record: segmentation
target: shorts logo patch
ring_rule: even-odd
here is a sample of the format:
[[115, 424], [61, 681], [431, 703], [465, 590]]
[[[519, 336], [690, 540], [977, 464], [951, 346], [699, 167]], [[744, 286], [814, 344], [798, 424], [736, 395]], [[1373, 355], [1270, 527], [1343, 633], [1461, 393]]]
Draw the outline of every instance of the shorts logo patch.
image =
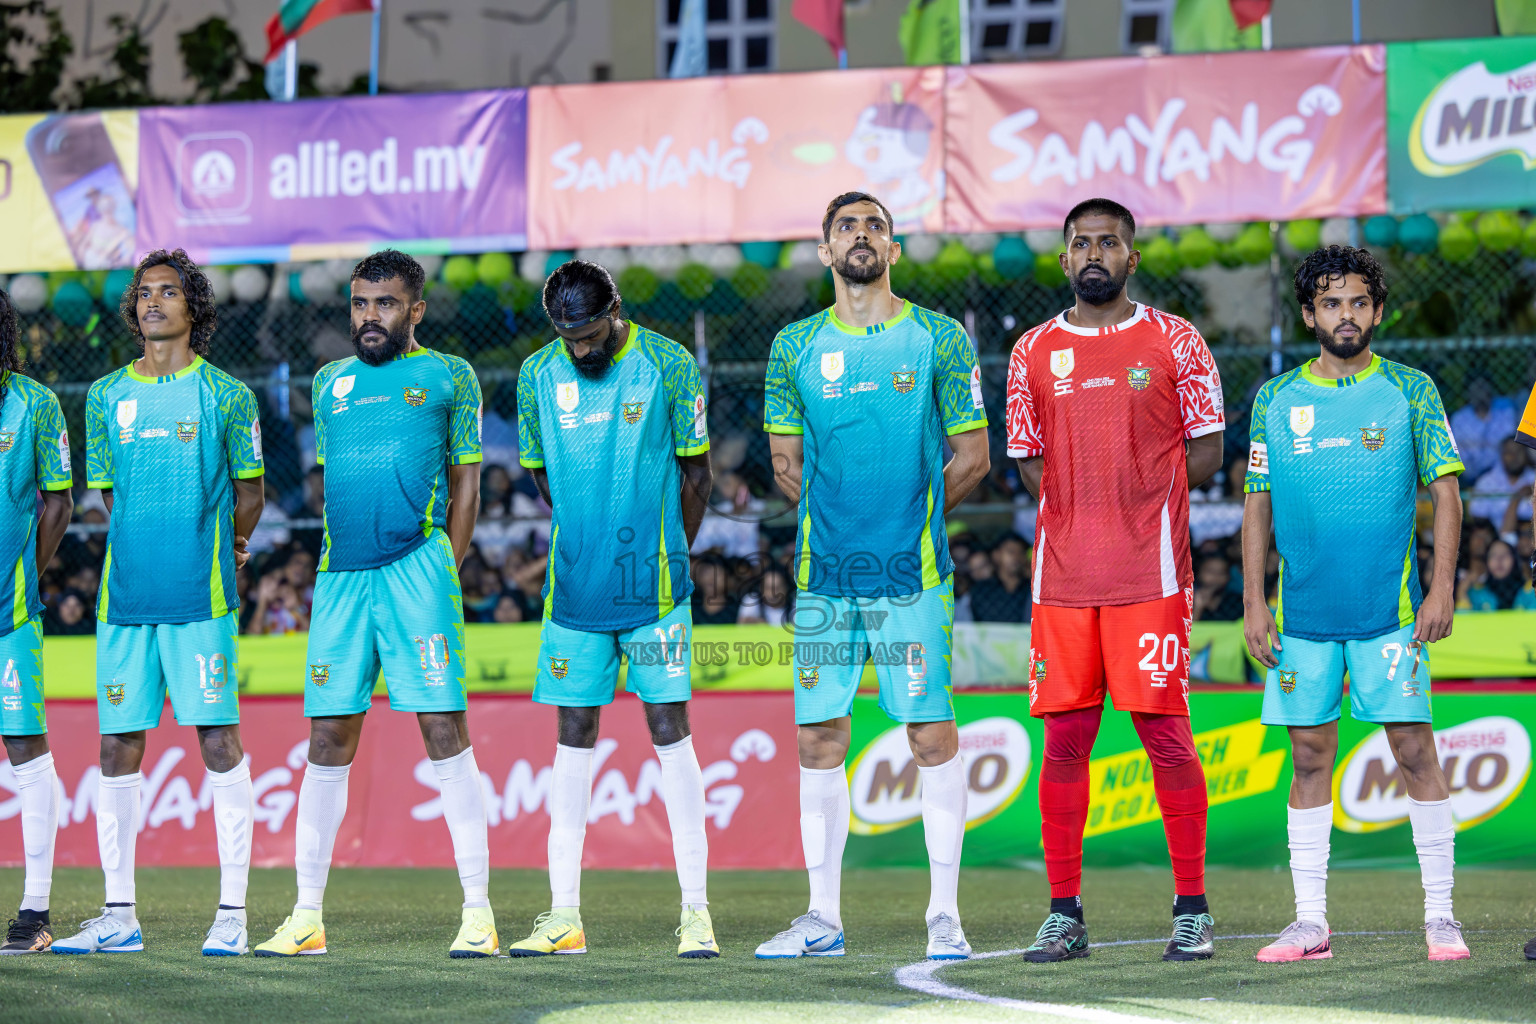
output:
[[184, 443], [189, 443], [195, 439], [198, 433], [199, 423], [196, 421], [178, 421], [176, 425], [177, 438]]
[[561, 679], [565, 678], [569, 670], [569, 658], [559, 658], [549, 657], [551, 675], [556, 679]]
[[1360, 427], [1362, 445], [1369, 451], [1378, 451], [1383, 447], [1386, 439], [1386, 428]]
[[813, 667], [797, 670], [798, 683], [802, 687], [809, 690], [815, 688], [819, 682], [819, 668]]
[[125, 688], [126, 684], [107, 684], [105, 688], [108, 703], [114, 706], [118, 706], [123, 703], [125, 696]]
[[1296, 686], [1297, 678], [1297, 671], [1292, 671], [1278, 670], [1279, 685], [1282, 693], [1289, 694], [1293, 692]]
[[1131, 388], [1138, 391], [1146, 390], [1151, 382], [1151, 367], [1127, 367], [1127, 381]]
[[329, 664], [311, 664], [309, 667], [309, 674], [310, 680], [316, 687], [322, 687], [328, 682], [330, 666]]
[[625, 422], [631, 424], [638, 422], [641, 418], [643, 413], [643, 402], [622, 402], [622, 415]]
[[903, 394], [911, 392], [915, 388], [916, 378], [916, 371], [893, 371], [892, 375], [893, 387], [897, 392]]
[[416, 407], [424, 404], [430, 389], [422, 387], [422, 388], [407, 387], [403, 389], [403, 396], [406, 403], [411, 406]]
[[5, 432], [0, 434], [0, 453], [8, 452], [13, 447], [15, 436], [15, 432]]
[[1032, 682], [1036, 684], [1042, 684], [1045, 680], [1047, 672], [1047, 660], [1044, 658], [1040, 658], [1033, 661], [1032, 666]]

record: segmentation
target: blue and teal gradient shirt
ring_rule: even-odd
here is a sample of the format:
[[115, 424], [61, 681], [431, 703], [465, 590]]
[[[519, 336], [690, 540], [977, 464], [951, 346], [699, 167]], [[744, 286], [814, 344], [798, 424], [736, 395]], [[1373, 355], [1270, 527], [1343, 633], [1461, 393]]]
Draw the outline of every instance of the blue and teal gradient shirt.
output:
[[521, 465], [545, 470], [554, 506], [548, 568], [543, 594], [545, 617], [566, 628], [595, 632], [627, 630], [657, 621], [691, 596], [692, 584], [681, 506], [682, 473], [677, 459], [708, 451], [705, 391], [695, 358], [680, 344], [631, 322], [628, 338], [603, 377], [593, 380], [578, 373], [562, 341], [548, 343], [525, 360], [518, 378], [518, 423]]
[[766, 376], [765, 428], [769, 433], [804, 434], [804, 462], [798, 518], [797, 585], [820, 595], [855, 597], [902, 596], [933, 588], [953, 572], [944, 520], [944, 436], [987, 427], [975, 352], [963, 328], [954, 320], [906, 302], [893, 320], [866, 328], [845, 326], [829, 309], [783, 329], [774, 340]]
[[319, 571], [348, 571], [375, 568], [397, 562], [445, 527], [449, 499], [448, 466], [481, 463], [482, 394], [472, 368], [464, 359], [419, 347], [377, 367], [351, 356], [325, 365], [313, 381], [313, 408], [318, 461], [325, 467], [325, 532]]
[[1271, 491], [1276, 546], [1281, 558], [1278, 626], [1285, 635], [1317, 641], [1372, 639], [1413, 623], [1422, 597], [1416, 561], [1416, 507], [1418, 486], [1464, 470], [1437, 389], [1425, 373], [1376, 356], [1361, 374], [1334, 380], [1315, 375], [1312, 361], [1267, 382], [1259, 391], [1252, 410], [1251, 449], [1245, 491]]
[[249, 388], [197, 356], [189, 366], [174, 374], [151, 378], [135, 372], [130, 364], [96, 381], [89, 390], [86, 406], [88, 487], [113, 490], [113, 502], [98, 607], [99, 620], [120, 625], [187, 623], [217, 618], [238, 607], [233, 550], [235, 500], [231, 480], [259, 478], [264, 473], [257, 402]]
[[69, 440], [59, 403], [53, 392], [32, 378], [11, 372], [6, 376], [3, 402], [0, 406], [0, 476], [4, 489], [5, 510], [0, 522], [0, 601], [9, 612], [0, 617], [0, 635], [7, 635], [41, 612], [36, 561], [39, 490], [69, 490], [72, 480]]

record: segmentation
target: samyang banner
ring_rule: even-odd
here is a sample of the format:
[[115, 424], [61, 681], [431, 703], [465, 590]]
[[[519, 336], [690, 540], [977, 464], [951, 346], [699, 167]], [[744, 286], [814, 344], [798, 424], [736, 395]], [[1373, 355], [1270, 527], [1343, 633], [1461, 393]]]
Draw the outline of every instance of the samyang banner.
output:
[[184, 247], [197, 259], [215, 263], [283, 261], [357, 256], [386, 243], [441, 252], [523, 249], [526, 245], [526, 94], [522, 89], [457, 93], [146, 109], [140, 115], [140, 194], [137, 238], [139, 249]]
[[1408, 213], [1436, 209], [1500, 209], [1526, 207], [1536, 201], [1536, 48], [1536, 36], [1505, 37], [1394, 44], [1388, 45], [1388, 125], [1390, 200], [1393, 212]]
[[1131, 208], [1139, 222], [1153, 225], [1370, 215], [1385, 210], [1384, 50], [1380, 45], [1150, 58], [985, 65], [949, 69], [946, 96], [946, 230], [962, 233], [1061, 227], [1063, 215], [1079, 200], [1096, 194], [1111, 197]]

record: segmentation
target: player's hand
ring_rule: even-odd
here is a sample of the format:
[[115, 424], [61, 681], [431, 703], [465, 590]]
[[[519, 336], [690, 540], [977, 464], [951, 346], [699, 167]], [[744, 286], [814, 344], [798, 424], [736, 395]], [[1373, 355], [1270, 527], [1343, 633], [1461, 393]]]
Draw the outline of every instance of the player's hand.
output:
[[238, 571], [246, 565], [250, 558], [250, 554], [248, 550], [248, 538], [237, 535], [234, 539], [233, 548], [235, 566]]
[[1281, 648], [1280, 637], [1271, 612], [1267, 605], [1262, 603], [1245, 608], [1243, 624], [1245, 640], [1250, 654], [1261, 664], [1267, 668], [1274, 668], [1279, 664], [1274, 652]]
[[1415, 624], [1414, 639], [1423, 643], [1433, 643], [1448, 637], [1452, 631], [1454, 616], [1454, 601], [1452, 595], [1445, 589], [1432, 588], [1421, 605]]

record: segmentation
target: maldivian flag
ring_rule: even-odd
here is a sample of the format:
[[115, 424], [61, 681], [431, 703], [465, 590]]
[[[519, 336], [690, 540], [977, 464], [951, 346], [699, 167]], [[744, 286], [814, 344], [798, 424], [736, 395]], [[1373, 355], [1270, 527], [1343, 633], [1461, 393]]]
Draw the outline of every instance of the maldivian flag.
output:
[[962, 24], [960, 4], [969, 0], [911, 0], [900, 22], [899, 39], [908, 65], [958, 64], [962, 62]]
[[343, 15], [359, 13], [372, 13], [375, 7], [374, 0], [283, 0], [279, 13], [270, 20], [267, 26], [269, 50], [264, 62], [270, 62], [276, 58], [286, 43], [300, 36], [324, 22]]
[[1262, 48], [1261, 21], [1269, 12], [1272, 0], [1177, 0], [1172, 22], [1172, 48], [1175, 53], [1188, 53]]

